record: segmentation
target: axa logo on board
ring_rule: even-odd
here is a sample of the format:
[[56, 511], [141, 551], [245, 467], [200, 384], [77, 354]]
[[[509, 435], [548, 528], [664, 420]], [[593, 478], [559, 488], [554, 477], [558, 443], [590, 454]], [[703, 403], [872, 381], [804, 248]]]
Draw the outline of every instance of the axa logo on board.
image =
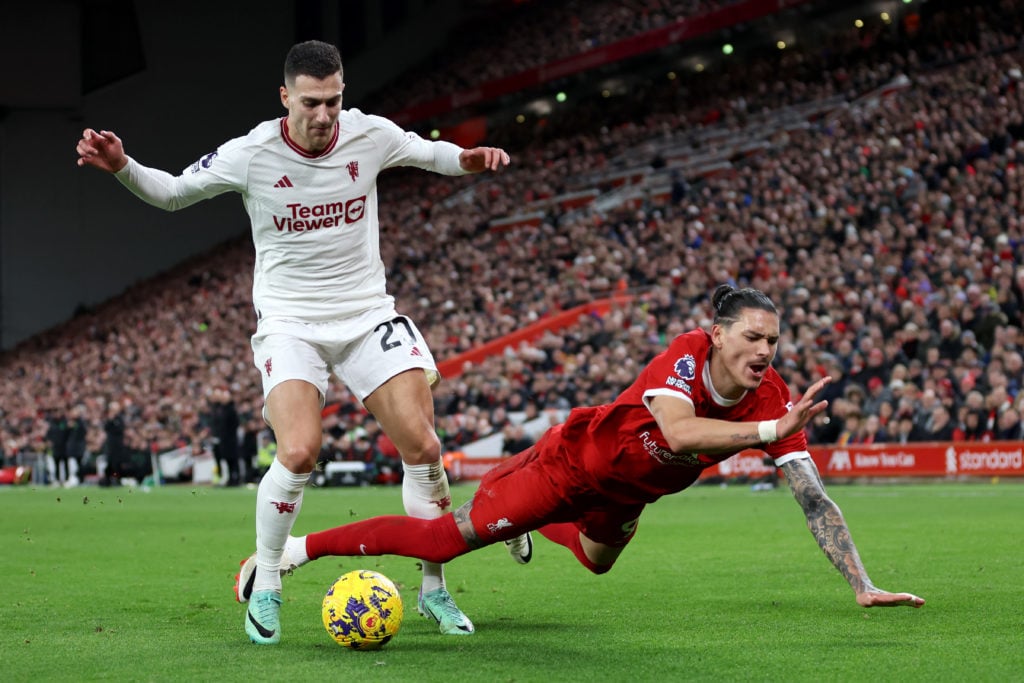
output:
[[273, 216], [275, 226], [279, 232], [303, 232], [336, 227], [357, 222], [364, 217], [366, 206], [366, 195], [345, 201], [331, 202], [309, 206], [297, 203], [285, 205], [289, 213], [283, 216]]

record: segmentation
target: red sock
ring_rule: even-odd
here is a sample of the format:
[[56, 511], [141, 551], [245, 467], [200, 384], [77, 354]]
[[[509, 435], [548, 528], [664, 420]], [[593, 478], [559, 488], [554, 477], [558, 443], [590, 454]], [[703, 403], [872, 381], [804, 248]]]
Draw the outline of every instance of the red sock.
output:
[[538, 529], [539, 533], [553, 542], [568, 548], [576, 557], [578, 561], [590, 571], [596, 574], [603, 574], [610, 570], [612, 565], [597, 565], [586, 556], [581, 544], [579, 531], [572, 523], [558, 523], [547, 525]]
[[450, 514], [431, 520], [396, 515], [376, 517], [311, 534], [306, 537], [306, 553], [311, 560], [326, 556], [372, 556], [389, 554], [405, 556], [432, 562], [444, 563], [471, 550]]

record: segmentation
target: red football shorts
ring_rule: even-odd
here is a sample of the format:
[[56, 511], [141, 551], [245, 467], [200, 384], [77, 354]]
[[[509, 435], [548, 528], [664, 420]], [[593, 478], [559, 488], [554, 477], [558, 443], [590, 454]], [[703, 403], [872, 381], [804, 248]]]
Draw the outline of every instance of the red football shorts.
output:
[[552, 523], [572, 522], [589, 540], [615, 547], [624, 547], [633, 536], [644, 505], [617, 503], [608, 499], [588, 484], [590, 477], [570, 450], [572, 443], [563, 443], [560, 424], [548, 430], [535, 445], [500, 464], [484, 476], [474, 496], [470, 516], [478, 536], [485, 544], [509, 539]]

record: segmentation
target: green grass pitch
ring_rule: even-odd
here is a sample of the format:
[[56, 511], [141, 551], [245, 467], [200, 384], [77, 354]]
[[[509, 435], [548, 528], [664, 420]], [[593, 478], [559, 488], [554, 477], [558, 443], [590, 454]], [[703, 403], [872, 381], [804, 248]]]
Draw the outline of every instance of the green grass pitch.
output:
[[[253, 544], [254, 491], [169, 486], [151, 490], [82, 488], [67, 490], [10, 487], [0, 490], [0, 572], [5, 590], [0, 605], [0, 679], [7, 681], [242, 681], [246, 680], [529, 681], [1001, 681], [1024, 680], [1024, 482], [829, 487], [830, 493], [843, 510], [869, 572], [879, 588], [915, 592], [929, 601], [922, 609], [863, 609], [815, 544], [788, 489], [754, 493], [747, 486], [697, 487], [649, 506], [634, 540], [609, 575], [592, 576], [565, 550], [535, 535], [535, 560], [528, 566], [515, 565], [502, 546], [484, 548], [447, 566], [448, 586], [478, 629], [472, 637], [445, 637], [416, 612], [417, 563], [405, 558], [325, 558], [285, 578], [281, 644], [275, 648], [250, 645], [243, 631], [244, 608], [233, 601], [233, 575]], [[344, 571], [364, 567], [379, 570], [400, 585], [407, 610], [401, 631], [385, 649], [375, 652], [349, 652], [330, 641], [320, 621], [320, 601], [329, 584]], [[399, 488], [308, 489], [295, 532], [304, 533], [352, 520], [402, 511]], [[473, 484], [453, 487], [456, 506], [472, 495]]]

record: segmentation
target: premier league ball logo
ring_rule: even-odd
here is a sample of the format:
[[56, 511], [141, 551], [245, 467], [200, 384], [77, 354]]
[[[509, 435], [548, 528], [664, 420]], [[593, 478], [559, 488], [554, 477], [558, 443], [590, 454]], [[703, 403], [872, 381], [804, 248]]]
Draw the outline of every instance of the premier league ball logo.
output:
[[695, 378], [696, 366], [695, 358], [691, 354], [687, 354], [676, 361], [674, 368], [675, 373], [682, 379], [687, 381], [691, 381]]
[[322, 605], [322, 621], [331, 638], [341, 645], [356, 650], [376, 650], [387, 644], [399, 630], [403, 616], [403, 603], [398, 589], [388, 577], [371, 570], [354, 570], [338, 578], [326, 593]]

